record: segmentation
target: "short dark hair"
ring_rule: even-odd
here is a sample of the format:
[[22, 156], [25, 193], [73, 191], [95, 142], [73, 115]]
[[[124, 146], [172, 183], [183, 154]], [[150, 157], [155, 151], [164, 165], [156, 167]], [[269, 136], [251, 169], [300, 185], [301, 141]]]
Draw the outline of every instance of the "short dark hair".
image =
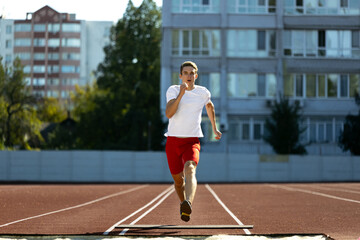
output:
[[180, 74], [182, 74], [182, 71], [184, 67], [189, 66], [193, 67], [195, 69], [195, 73], [197, 73], [198, 69], [197, 65], [193, 62], [191, 61], [186, 61], [182, 63], [180, 67]]

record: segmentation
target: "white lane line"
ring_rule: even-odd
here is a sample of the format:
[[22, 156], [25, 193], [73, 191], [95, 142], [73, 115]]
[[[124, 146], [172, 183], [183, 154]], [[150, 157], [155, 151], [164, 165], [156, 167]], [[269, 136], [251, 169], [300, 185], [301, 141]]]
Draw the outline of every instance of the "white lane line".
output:
[[0, 228], [21, 222], [37, 218], [49, 215], [54, 214], [61, 212], [70, 210], [88, 205], [117, 196], [135, 191], [145, 187], [149, 185], [143, 185], [128, 190], [120, 191], [120, 192], [109, 195], [81, 204], [66, 208], [50, 212], [34, 216], [18, 220], [1, 225], [0, 224]]
[[321, 189], [325, 190], [334, 191], [342, 192], [351, 193], [360, 194], [360, 191], [356, 191], [344, 189], [340, 189], [333, 187], [335, 188], [330, 187], [320, 186], [305, 186], [308, 187], [318, 189], [322, 190]]
[[[130, 223], [130, 225], [134, 225], [136, 223], [144, 217], [158, 206], [170, 195], [176, 190], [172, 187], [171, 187], [172, 189], [161, 199], [153, 206], [143, 214], [135, 220], [134, 221]], [[125, 235], [125, 234], [129, 229], [127, 228], [123, 230], [119, 235]]]
[[321, 196], [333, 199], [339, 200], [356, 203], [360, 203], [360, 201], [346, 198], [344, 198], [332, 195], [326, 194], [325, 194], [318, 192], [301, 189], [289, 187], [276, 185], [269, 185], [269, 186], [274, 188], [278, 188], [290, 191], [295, 191], [312, 194], [315, 195]]
[[121, 223], [125, 221], [136, 214], [143, 210], [149, 206], [158, 199], [162, 196], [170, 191], [173, 187], [174, 186], [171, 186], [161, 193], [156, 197], [148, 203], [142, 207], [132, 213], [123, 219], [116, 223], [104, 232], [103, 235], [108, 235], [116, 226], [121, 224]]
[[[227, 207], [220, 199], [217, 195], [211, 188], [207, 183], [205, 186], [210, 192], [219, 203], [228, 213], [238, 224], [239, 225], [245, 225], [227, 208]], [[243, 229], [244, 231], [247, 235], [251, 234], [251, 232], [247, 229]]]

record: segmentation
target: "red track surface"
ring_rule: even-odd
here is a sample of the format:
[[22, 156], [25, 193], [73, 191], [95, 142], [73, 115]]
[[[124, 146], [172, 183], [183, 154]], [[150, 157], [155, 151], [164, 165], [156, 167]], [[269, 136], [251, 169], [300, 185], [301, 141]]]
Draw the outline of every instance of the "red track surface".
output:
[[[235, 219], [227, 212], [210, 191], [212, 189], [231, 212], [245, 225], [254, 225], [254, 229], [249, 230], [251, 234], [306, 234], [323, 233], [337, 240], [357, 240], [360, 236], [360, 183], [319, 183], [315, 184], [209, 184], [210, 188], [203, 184], [199, 184], [193, 207], [190, 223], [185, 223], [180, 220], [179, 209], [179, 201], [173, 191], [166, 199], [164, 191], [169, 188], [171, 184], [159, 184], [143, 185], [137, 184], [71, 185], [0, 185], [0, 235], [21, 234], [62, 235], [73, 234], [77, 235], [88, 234], [101, 235], [109, 229], [109, 235], [119, 235], [123, 229], [112, 229], [114, 225], [146, 205], [161, 194], [157, 201], [125, 220], [120, 224], [130, 224], [135, 220], [139, 220], [134, 224], [197, 225], [237, 225]], [[244, 230], [154, 229], [147, 230], [141, 229], [133, 229], [125, 232], [125, 235], [206, 235], [229, 234], [245, 235]], [[150, 209], [163, 200], [156, 208]], [[142, 214], [144, 218], [138, 219]]]

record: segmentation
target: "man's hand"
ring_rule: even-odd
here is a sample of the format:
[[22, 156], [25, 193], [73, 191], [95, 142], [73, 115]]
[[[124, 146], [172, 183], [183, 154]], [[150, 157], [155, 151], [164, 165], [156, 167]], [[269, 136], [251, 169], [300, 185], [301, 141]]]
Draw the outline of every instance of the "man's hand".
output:
[[216, 140], [220, 140], [222, 135], [222, 134], [219, 130], [215, 129], [217, 130], [214, 130], [215, 138]]
[[186, 90], [188, 89], [188, 84], [184, 82], [184, 84], [183, 82], [180, 86], [180, 93], [178, 94], [184, 95]]
[[165, 111], [166, 117], [170, 119], [176, 112], [178, 108], [179, 103], [185, 93], [185, 92], [188, 88], [188, 84], [186, 83], [182, 83], [180, 86], [180, 91], [176, 99], [173, 99], [168, 102], [166, 106], [166, 110]]

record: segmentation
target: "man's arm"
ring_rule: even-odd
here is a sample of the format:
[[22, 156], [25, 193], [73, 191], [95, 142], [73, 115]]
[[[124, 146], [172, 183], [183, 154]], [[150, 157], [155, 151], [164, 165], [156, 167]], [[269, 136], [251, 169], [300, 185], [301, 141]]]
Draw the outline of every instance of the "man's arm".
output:
[[182, 98], [185, 93], [186, 88], [187, 90], [188, 85], [185, 83], [184, 83], [180, 85], [180, 91], [178, 96], [177, 97], [177, 98], [171, 100], [167, 103], [165, 113], [166, 117], [170, 119], [176, 112], [178, 108], [180, 102]]
[[215, 134], [215, 139], [219, 140], [220, 139], [222, 134], [217, 128], [216, 124], [215, 109], [213, 104], [210, 100], [210, 102], [206, 104], [206, 108], [207, 114], [210, 120], [214, 134]]

